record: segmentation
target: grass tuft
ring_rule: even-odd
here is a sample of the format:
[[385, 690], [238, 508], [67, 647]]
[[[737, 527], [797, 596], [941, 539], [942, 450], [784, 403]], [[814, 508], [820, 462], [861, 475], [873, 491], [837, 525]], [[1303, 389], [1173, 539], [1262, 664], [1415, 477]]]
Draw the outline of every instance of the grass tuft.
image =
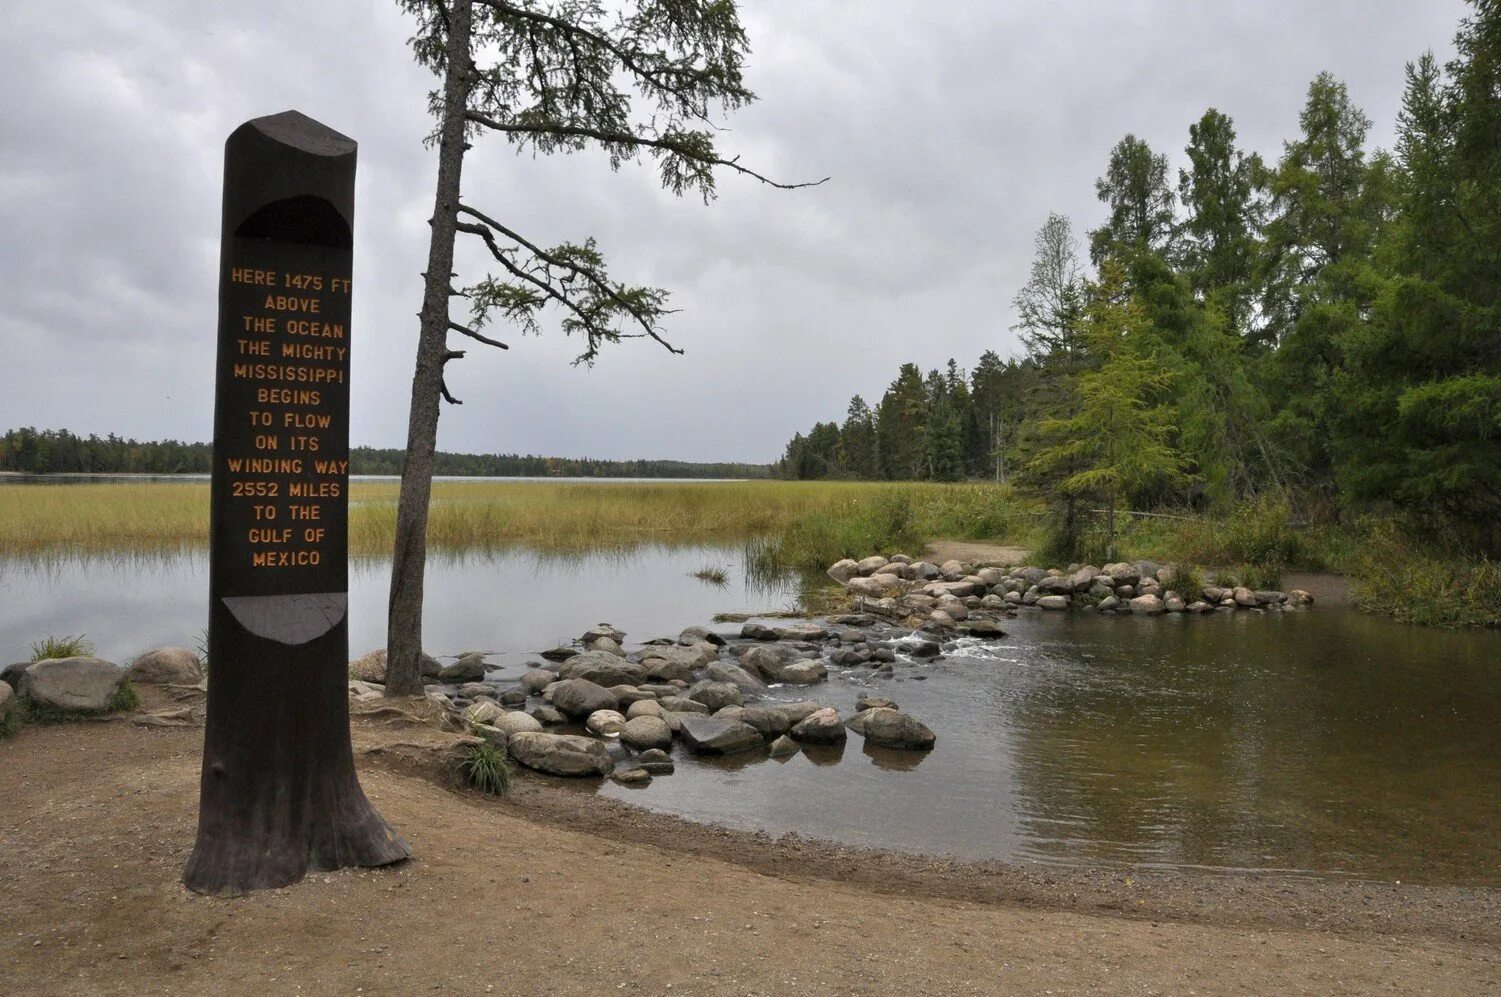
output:
[[1415, 532], [1390, 521], [1369, 526], [1358, 555], [1353, 558], [1351, 592], [1357, 606], [1364, 611], [1392, 616], [1400, 621], [1429, 626], [1456, 627], [1464, 626], [1501, 627], [1501, 562], [1431, 549], [1414, 540]]
[[92, 655], [95, 649], [93, 643], [87, 640], [84, 635], [58, 637], [50, 635], [44, 639], [32, 644], [32, 662]]
[[719, 566], [707, 566], [693, 573], [690, 576], [721, 588], [727, 586], [729, 576], [726, 568]]
[[487, 742], [471, 746], [459, 764], [460, 773], [467, 784], [488, 795], [501, 796], [509, 792], [514, 776], [513, 770], [506, 752]]

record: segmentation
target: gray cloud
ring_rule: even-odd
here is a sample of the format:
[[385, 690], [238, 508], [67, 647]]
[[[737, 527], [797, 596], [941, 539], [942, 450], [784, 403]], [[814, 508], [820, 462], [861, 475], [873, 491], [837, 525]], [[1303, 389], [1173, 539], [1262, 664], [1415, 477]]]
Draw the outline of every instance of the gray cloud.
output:
[[[1209, 105], [1233, 115], [1244, 143], [1273, 158], [1294, 132], [1307, 81], [1324, 68], [1339, 75], [1373, 121], [1373, 143], [1389, 145], [1406, 62], [1430, 47], [1445, 57], [1464, 6], [1459, 0], [1340, 0], [1323, 3], [818, 3], [769, 0], [744, 5], [754, 48], [749, 76], [762, 101], [729, 120], [724, 146], [784, 179], [834, 178], [815, 191], [779, 192], [730, 176], [711, 206], [664, 195], [649, 164], [612, 174], [599, 154], [534, 159], [484, 138], [466, 163], [466, 197], [543, 243], [596, 236], [620, 278], [670, 287], [680, 309], [669, 329], [684, 358], [635, 342], [610, 349], [593, 370], [569, 366], [581, 346], [556, 334], [527, 339], [512, 331], [509, 354], [472, 351], [451, 380], [465, 406], [445, 410], [440, 442], [445, 448], [624, 457], [770, 460], [793, 431], [841, 414], [850, 394], [877, 396], [900, 362], [972, 364], [982, 350], [1013, 351], [1011, 296], [1025, 276], [1033, 233], [1050, 209], [1070, 213], [1081, 233], [1101, 217], [1091, 187], [1113, 142], [1131, 130], [1180, 162], [1189, 124]], [[206, 440], [211, 420], [221, 142], [241, 120], [294, 106], [359, 139], [353, 435], [357, 443], [402, 444], [435, 161], [422, 146], [430, 79], [405, 50], [410, 26], [387, 0], [205, 4], [176, 0], [120, 0], [65, 18], [47, 0], [12, 0], [0, 49], [6, 92], [0, 127], [0, 424]], [[466, 274], [484, 261], [466, 252]]]

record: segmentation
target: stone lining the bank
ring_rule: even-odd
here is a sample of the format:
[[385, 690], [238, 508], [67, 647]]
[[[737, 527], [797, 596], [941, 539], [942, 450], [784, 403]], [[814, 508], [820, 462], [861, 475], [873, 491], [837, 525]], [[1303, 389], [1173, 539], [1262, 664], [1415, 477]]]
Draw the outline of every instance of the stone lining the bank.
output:
[[967, 631], [983, 636], [998, 628], [997, 620], [1028, 608], [1049, 611], [1077, 610], [1140, 615], [1246, 610], [1273, 612], [1304, 609], [1314, 602], [1307, 591], [1254, 591], [1245, 586], [1184, 586], [1176, 567], [1144, 560], [1095, 566], [1074, 564], [1064, 568], [965, 563], [953, 559], [938, 565], [899, 554], [837, 561], [827, 572], [863, 610], [934, 632]]
[[[936, 743], [936, 734], [886, 696], [863, 693], [848, 717], [826, 703], [810, 700], [787, 702], [770, 696], [772, 687], [810, 687], [826, 682], [830, 668], [869, 669], [873, 677], [891, 676], [901, 661], [926, 662], [941, 655], [941, 646], [866, 614], [840, 614], [823, 621], [799, 621], [777, 626], [748, 620], [736, 636], [690, 626], [674, 638], [658, 638], [629, 653], [623, 650], [626, 634], [605, 623], [591, 629], [570, 646], [547, 650], [518, 679], [504, 682], [483, 679], [483, 653], [470, 651], [453, 658], [480, 664], [480, 680], [444, 681], [453, 671], [432, 659], [423, 671], [436, 680], [425, 687], [427, 698], [442, 707], [442, 727], [503, 749], [520, 765], [551, 776], [606, 777], [639, 786], [676, 769], [670, 753], [676, 746], [698, 755], [725, 755], [759, 751], [769, 758], [787, 757], [810, 745], [842, 745], [851, 729], [870, 743], [897, 750], [926, 751]], [[349, 696], [364, 702], [383, 697], [384, 653], [372, 652], [350, 663]]]

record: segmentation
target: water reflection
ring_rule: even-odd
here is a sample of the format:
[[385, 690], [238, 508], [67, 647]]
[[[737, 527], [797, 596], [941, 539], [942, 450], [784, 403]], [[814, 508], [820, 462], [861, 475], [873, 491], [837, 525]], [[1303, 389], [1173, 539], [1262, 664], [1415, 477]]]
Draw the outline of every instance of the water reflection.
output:
[[[848, 746], [815, 746], [771, 764], [764, 750], [712, 761], [676, 752], [677, 771], [643, 787], [566, 783], [704, 821], [893, 848], [1038, 862], [1136, 863], [1188, 867], [1313, 871], [1429, 882], [1501, 883], [1501, 633], [1422, 630], [1335, 609], [1308, 612], [1143, 619], [1031, 613], [1009, 622], [1001, 642], [960, 641], [935, 663], [899, 659], [894, 676], [834, 668], [826, 686], [771, 691], [775, 699], [816, 699], [848, 715], [863, 692], [887, 694], [939, 735], [931, 753], [880, 749], [852, 734]], [[738, 548], [694, 546], [579, 555], [511, 549], [438, 554], [430, 561], [425, 627], [433, 653], [492, 647], [503, 676], [517, 676], [536, 651], [571, 639], [592, 623], [609, 621], [638, 641], [708, 622], [718, 612], [780, 609], [798, 603], [816, 582], [761, 573]], [[88, 634], [104, 656], [122, 661], [151, 646], [195, 643], [206, 619], [207, 561], [200, 551], [163, 555], [0, 561], [0, 664], [26, 657], [31, 642], [49, 634]], [[388, 564], [375, 557], [351, 564], [351, 640], [354, 653], [382, 646]], [[707, 565], [728, 565], [725, 588], [707, 585], [692, 575]]]

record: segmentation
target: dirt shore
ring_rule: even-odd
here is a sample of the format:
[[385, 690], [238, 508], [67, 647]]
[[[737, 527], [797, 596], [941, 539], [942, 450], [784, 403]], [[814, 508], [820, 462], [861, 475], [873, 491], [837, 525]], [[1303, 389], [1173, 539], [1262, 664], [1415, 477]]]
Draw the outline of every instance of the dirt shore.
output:
[[353, 733], [368, 794], [413, 843], [418, 858], [397, 868], [319, 873], [296, 886], [232, 901], [186, 893], [177, 880], [193, 839], [201, 728], [148, 730], [123, 721], [28, 729], [0, 746], [0, 989], [7, 994], [102, 993], [350, 993], [645, 994], [1340, 993], [1495, 993], [1501, 986], [1501, 891], [1242, 877], [1041, 870], [913, 857], [701, 827], [528, 777], [507, 802], [489, 801], [448, 787], [432, 753], [446, 735], [379, 706], [357, 714]]

